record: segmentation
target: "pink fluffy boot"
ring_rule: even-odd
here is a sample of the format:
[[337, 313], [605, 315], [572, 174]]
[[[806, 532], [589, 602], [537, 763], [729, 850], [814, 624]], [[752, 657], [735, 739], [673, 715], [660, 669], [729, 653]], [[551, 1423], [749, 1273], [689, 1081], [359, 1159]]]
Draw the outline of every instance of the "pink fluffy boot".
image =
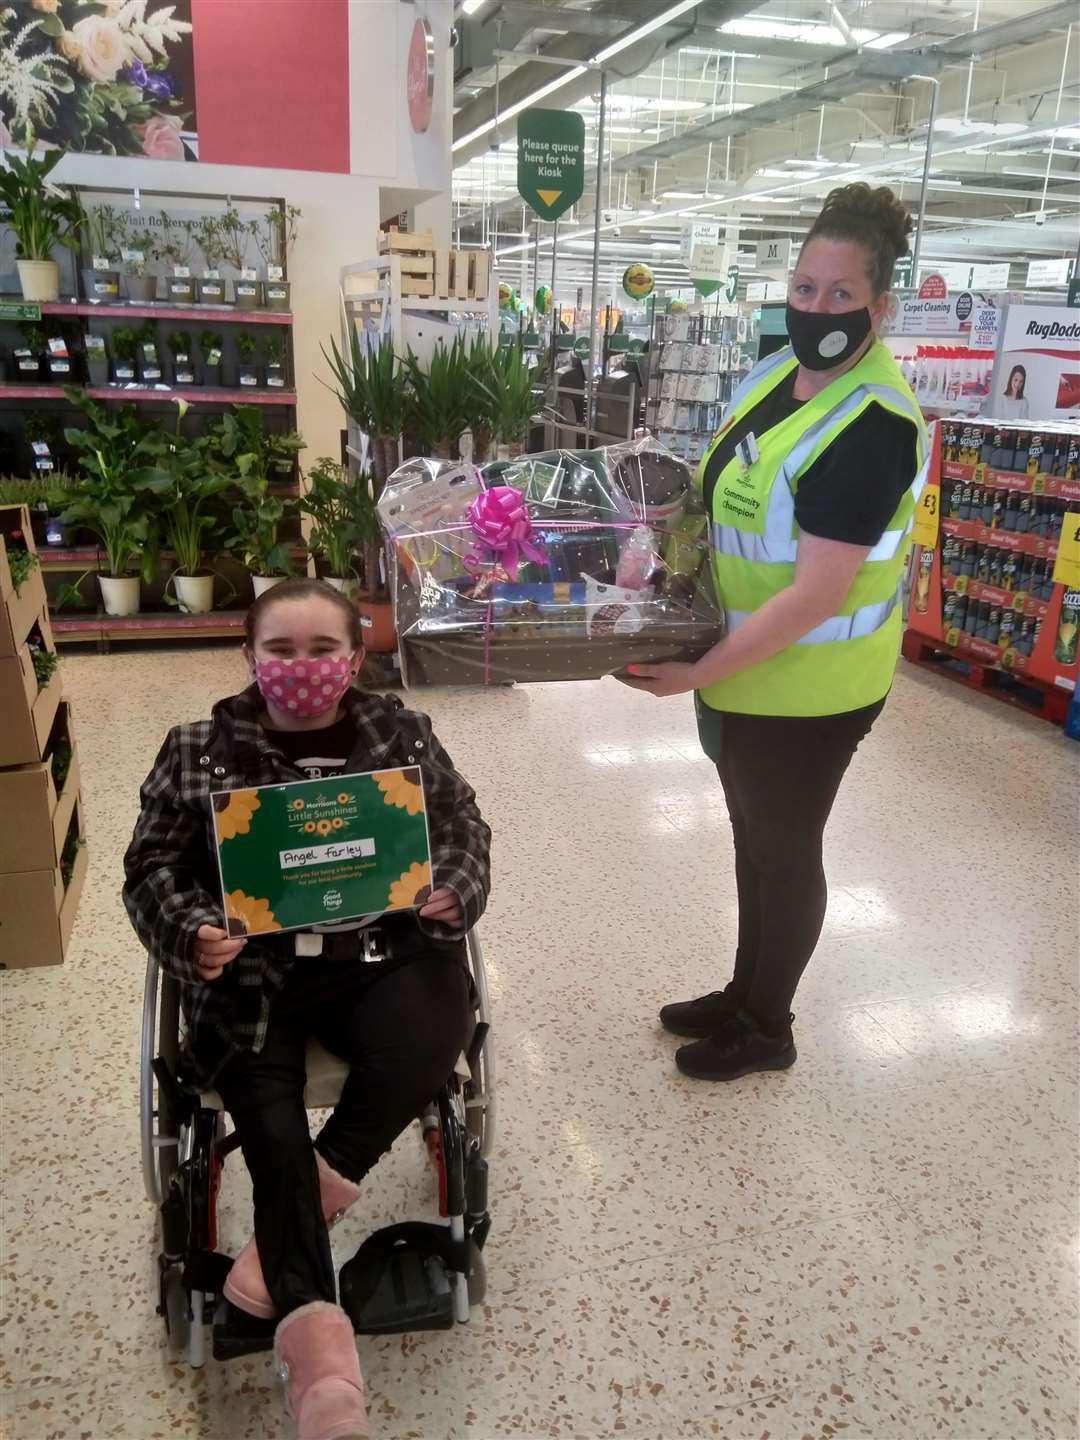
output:
[[345, 1313], [336, 1305], [316, 1301], [291, 1312], [277, 1327], [274, 1346], [275, 1364], [287, 1388], [287, 1410], [297, 1420], [298, 1440], [367, 1440], [369, 1433], [363, 1385], [352, 1327]]
[[[234, 1306], [258, 1318], [273, 1319], [277, 1313], [265, 1283], [254, 1237], [252, 1237], [236, 1257], [223, 1286], [223, 1293]], [[315, 1151], [319, 1177], [322, 1214], [328, 1226], [332, 1226], [359, 1197], [359, 1187], [342, 1176], [327, 1163], [320, 1153]]]

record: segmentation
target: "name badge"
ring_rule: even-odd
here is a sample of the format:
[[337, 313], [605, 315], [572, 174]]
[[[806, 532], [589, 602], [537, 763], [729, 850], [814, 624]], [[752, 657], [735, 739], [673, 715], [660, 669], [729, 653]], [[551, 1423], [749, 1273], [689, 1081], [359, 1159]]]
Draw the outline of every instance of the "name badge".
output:
[[736, 446], [736, 454], [739, 460], [741, 468], [744, 472], [749, 470], [758, 459], [760, 454], [757, 440], [753, 432], [749, 432]]

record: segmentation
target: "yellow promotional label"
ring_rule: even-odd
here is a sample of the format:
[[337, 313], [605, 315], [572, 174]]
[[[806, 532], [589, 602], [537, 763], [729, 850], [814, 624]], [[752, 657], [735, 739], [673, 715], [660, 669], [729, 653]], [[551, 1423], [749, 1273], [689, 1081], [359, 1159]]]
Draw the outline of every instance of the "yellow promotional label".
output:
[[915, 544], [931, 548], [936, 546], [939, 532], [940, 510], [940, 485], [928, 482], [923, 491], [916, 509], [914, 518], [913, 539]]
[[1071, 590], [1080, 590], [1080, 512], [1070, 510], [1065, 514], [1058, 543], [1058, 550], [1053, 572], [1053, 580]]

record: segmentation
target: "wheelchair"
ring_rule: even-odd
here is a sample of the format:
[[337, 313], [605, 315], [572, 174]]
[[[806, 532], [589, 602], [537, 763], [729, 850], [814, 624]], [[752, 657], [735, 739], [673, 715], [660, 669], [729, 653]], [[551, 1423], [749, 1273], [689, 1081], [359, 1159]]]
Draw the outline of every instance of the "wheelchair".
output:
[[[220, 1361], [272, 1348], [275, 1322], [256, 1319], [230, 1306], [221, 1291], [233, 1259], [217, 1251], [217, 1199], [226, 1157], [240, 1147], [237, 1134], [229, 1132], [220, 1097], [213, 1091], [197, 1094], [184, 1089], [177, 1078], [182, 1032], [179, 982], [148, 956], [143, 1003], [140, 1058], [140, 1124], [143, 1178], [148, 1199], [159, 1211], [158, 1312], [164, 1319], [169, 1349], [200, 1369], [210, 1352]], [[438, 1176], [439, 1222], [402, 1222], [370, 1235], [339, 1273], [340, 1300], [358, 1334], [380, 1335], [451, 1327], [469, 1321], [470, 1307], [483, 1301], [486, 1285], [482, 1251], [490, 1227], [487, 1162], [494, 1136], [494, 1070], [488, 986], [480, 938], [472, 931], [466, 938], [475, 1020], [470, 1046], [419, 1120], [430, 1161]], [[312, 1040], [308, 1045], [305, 1102], [309, 1110], [334, 1107], [348, 1071], [346, 1064]]]

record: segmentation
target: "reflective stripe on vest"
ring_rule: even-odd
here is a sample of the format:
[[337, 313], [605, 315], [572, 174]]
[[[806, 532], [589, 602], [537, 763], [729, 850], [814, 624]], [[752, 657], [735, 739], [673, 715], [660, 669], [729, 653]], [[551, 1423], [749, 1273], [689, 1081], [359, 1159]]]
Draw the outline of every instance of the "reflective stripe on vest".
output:
[[[872, 634], [885, 624], [903, 597], [903, 581], [901, 581], [894, 595], [888, 600], [860, 607], [851, 614], [830, 617], [798, 639], [797, 644], [814, 644], [849, 640]], [[749, 612], [729, 610], [726, 614], [729, 629], [734, 631], [756, 612]]]

